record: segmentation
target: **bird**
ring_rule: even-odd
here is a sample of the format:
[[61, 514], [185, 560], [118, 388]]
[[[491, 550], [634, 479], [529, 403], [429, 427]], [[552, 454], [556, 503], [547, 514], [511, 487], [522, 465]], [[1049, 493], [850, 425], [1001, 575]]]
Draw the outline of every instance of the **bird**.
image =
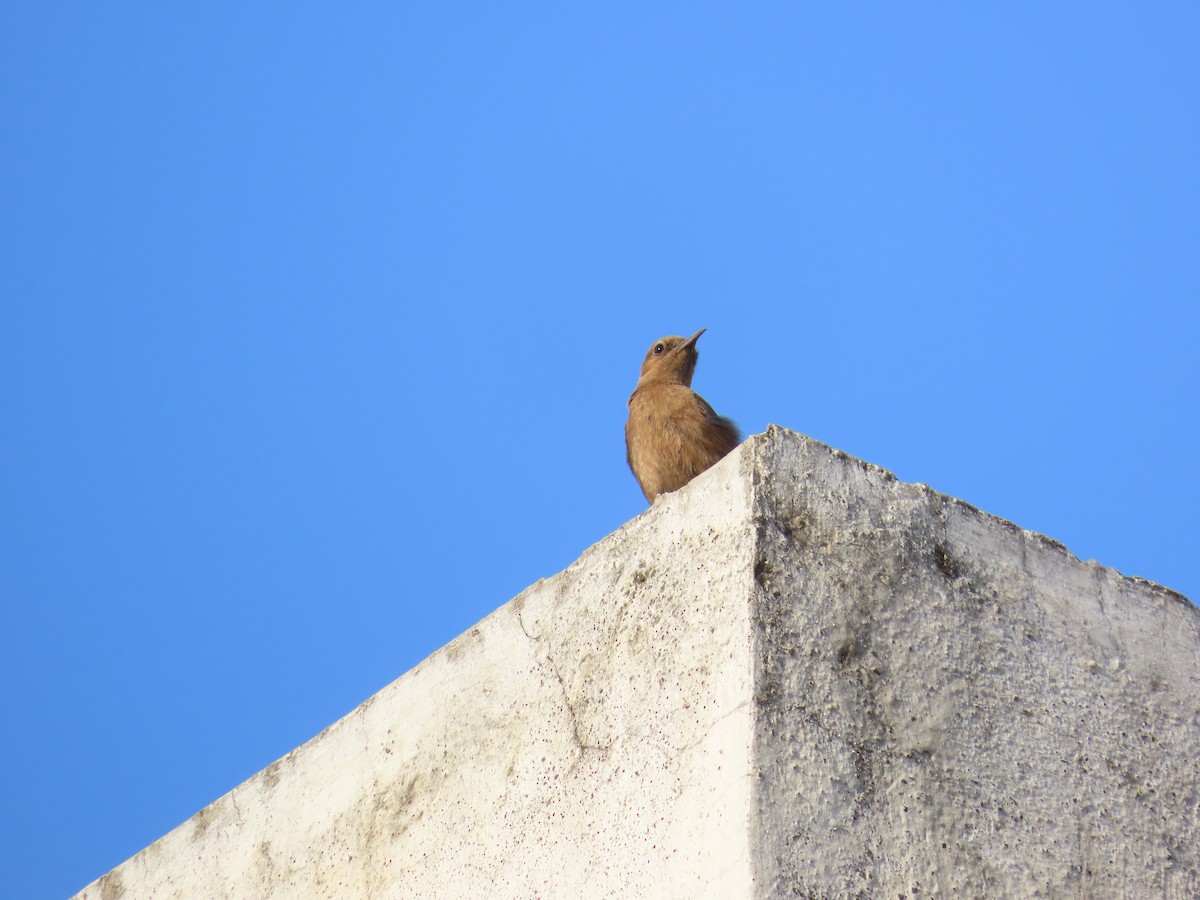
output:
[[717, 415], [711, 405], [690, 388], [698, 359], [697, 340], [708, 329], [702, 329], [690, 337], [668, 336], [655, 341], [645, 355], [636, 387], [628, 401], [629, 413], [625, 428], [627, 461], [647, 501], [652, 505], [658, 495], [679, 489], [725, 456], [741, 442], [740, 431], [731, 419]]

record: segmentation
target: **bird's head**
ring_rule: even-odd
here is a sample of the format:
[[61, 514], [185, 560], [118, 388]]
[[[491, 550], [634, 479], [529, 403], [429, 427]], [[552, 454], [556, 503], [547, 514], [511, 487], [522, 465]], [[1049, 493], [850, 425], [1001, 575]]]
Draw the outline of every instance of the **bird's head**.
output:
[[702, 329], [689, 337], [671, 336], [660, 338], [649, 348], [642, 363], [639, 381], [639, 385], [651, 382], [675, 383], [690, 387], [698, 358], [697, 341], [706, 329]]

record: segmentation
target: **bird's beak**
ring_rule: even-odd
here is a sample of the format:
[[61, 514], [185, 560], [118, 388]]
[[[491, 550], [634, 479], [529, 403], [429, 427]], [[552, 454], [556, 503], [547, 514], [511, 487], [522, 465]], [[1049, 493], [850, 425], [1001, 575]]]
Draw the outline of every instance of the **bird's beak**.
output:
[[697, 332], [683, 342], [677, 349], [682, 350], [687, 350], [693, 347], [701, 335], [708, 329], [702, 328]]

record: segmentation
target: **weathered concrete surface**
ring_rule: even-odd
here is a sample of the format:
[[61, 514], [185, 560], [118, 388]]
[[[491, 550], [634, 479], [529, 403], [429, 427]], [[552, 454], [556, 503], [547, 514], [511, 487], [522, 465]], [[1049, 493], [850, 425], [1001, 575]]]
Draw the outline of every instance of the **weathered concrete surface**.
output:
[[752, 702], [748, 595], [752, 593], [750, 487], [734, 457], [691, 492], [678, 492], [587, 551], [566, 571], [534, 585], [315, 738], [239, 787], [82, 892], [85, 898], [335, 898], [746, 897], [751, 878], [748, 822]]
[[903, 897], [1200, 897], [1200, 611], [1174, 592], [1073, 558], [1059, 544], [774, 426], [689, 485], [593, 547], [567, 571], [535, 585], [337, 723], [88, 888], [82, 897]]
[[755, 762], [758, 768], [751, 841], [760, 896], [1200, 897], [1200, 612], [1179, 594], [1072, 557], [1061, 545], [820, 445], [773, 429], [758, 446], [753, 465], [757, 549]]

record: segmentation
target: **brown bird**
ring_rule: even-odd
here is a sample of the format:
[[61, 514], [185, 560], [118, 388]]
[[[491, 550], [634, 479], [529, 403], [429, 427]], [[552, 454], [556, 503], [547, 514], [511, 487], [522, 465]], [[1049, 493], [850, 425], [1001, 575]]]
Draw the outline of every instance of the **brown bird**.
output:
[[637, 385], [628, 402], [629, 414], [625, 430], [628, 464], [650, 504], [661, 493], [677, 490], [722, 458], [741, 442], [741, 436], [733, 421], [717, 415], [711, 406], [690, 388], [698, 357], [696, 343], [705, 328], [688, 338], [669, 336], [656, 341], [645, 355]]

